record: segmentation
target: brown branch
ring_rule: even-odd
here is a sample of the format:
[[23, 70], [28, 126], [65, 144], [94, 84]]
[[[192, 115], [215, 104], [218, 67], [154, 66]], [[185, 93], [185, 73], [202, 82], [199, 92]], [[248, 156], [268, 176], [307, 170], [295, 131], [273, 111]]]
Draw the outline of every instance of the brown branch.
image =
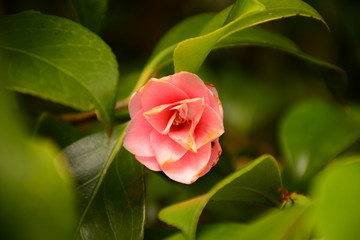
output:
[[[65, 122], [74, 123], [81, 122], [86, 120], [91, 119], [96, 117], [96, 112], [95, 110], [93, 111], [85, 112], [69, 113], [65, 113], [58, 116], [57, 118]], [[128, 104], [128, 101], [126, 100], [122, 100], [124, 101], [118, 101], [115, 106], [115, 111], [118, 111], [127, 108]]]

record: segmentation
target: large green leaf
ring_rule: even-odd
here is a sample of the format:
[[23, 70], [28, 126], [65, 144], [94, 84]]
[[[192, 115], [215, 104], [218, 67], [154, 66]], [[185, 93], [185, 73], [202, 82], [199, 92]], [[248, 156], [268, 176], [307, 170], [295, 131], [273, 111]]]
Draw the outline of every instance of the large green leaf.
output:
[[[192, 42], [201, 41], [211, 37], [214, 33], [223, 29], [224, 23], [228, 21], [236, 15], [252, 10], [251, 1], [238, 1], [235, 5], [225, 9], [217, 14], [208, 13], [195, 16], [185, 20], [174, 27], [161, 39], [144, 69], [137, 85], [136, 89], [143, 85], [145, 81], [160, 69], [171, 62], [175, 59], [174, 50], [179, 51], [185, 51], [178, 54], [188, 54], [187, 58], [183, 63], [189, 65], [191, 69], [184, 68], [178, 70], [194, 70], [200, 66], [205, 58], [198, 62], [198, 67], [192, 63], [199, 57], [198, 51], [202, 51], [203, 47], [207, 51], [228, 47], [241, 46], [255, 46], [268, 47], [283, 51], [296, 56], [319, 67], [317, 70], [322, 70], [321, 72], [325, 77], [326, 82], [334, 93], [339, 94], [344, 90], [346, 83], [345, 79], [346, 75], [342, 69], [325, 61], [313, 57], [302, 52], [297, 45], [287, 38], [279, 34], [258, 27], [254, 27], [255, 24], [237, 29], [228, 33], [221, 37], [213, 44], [208, 45], [200, 43], [199, 46], [191, 46]], [[310, 15], [322, 20], [320, 16], [313, 10], [309, 7], [305, 7], [303, 11], [297, 10], [306, 16]], [[272, 12], [274, 11], [281, 15], [281, 9], [275, 9], [268, 8], [264, 14], [268, 14], [269, 17], [275, 17]], [[187, 47], [193, 50], [193, 52], [186, 52]], [[181, 49], [180, 45], [185, 44], [187, 43], [186, 47]], [[308, 15], [304, 12], [307, 8]], [[304, 7], [301, 3], [298, 7]], [[288, 8], [285, 12], [291, 12]], [[291, 2], [286, 5], [283, 8], [292, 3]], [[272, 7], [281, 7], [276, 5]], [[266, 20], [275, 20], [273, 18]], [[297, 9], [293, 8], [294, 12]]]
[[78, 19], [81, 24], [85, 26], [91, 30], [95, 32], [99, 32], [105, 13], [107, 10], [108, 4], [108, 0], [70, 0], [75, 10]]
[[159, 218], [163, 221], [180, 229], [187, 238], [191, 239], [195, 239], [197, 223], [202, 212], [208, 202], [225, 201], [249, 202], [274, 206], [278, 205], [277, 197], [278, 197], [277, 189], [281, 186], [281, 181], [277, 164], [275, 160], [269, 156], [263, 156], [253, 162], [245, 167], [240, 169], [217, 184], [211, 190], [205, 194], [197, 197], [162, 209], [159, 214]]
[[315, 220], [319, 230], [325, 239], [330, 240], [344, 239], [349, 240], [355, 240], [359, 238], [360, 232], [359, 226], [360, 218], [360, 209], [359, 205], [360, 199], [359, 185], [360, 181], [360, 156], [355, 156], [344, 159], [326, 169], [316, 180], [313, 190], [313, 196], [316, 200], [314, 209], [315, 215]]
[[270, 211], [270, 212], [261, 218], [253, 222], [241, 232], [240, 232], [237, 239], [256, 240], [260, 239], [265, 240], [289, 240], [287, 239], [297, 240], [310, 239], [312, 229], [313, 225], [310, 224], [308, 216], [309, 210], [309, 206], [303, 207], [296, 207], [279, 210]]
[[96, 35], [80, 25], [69, 20], [35, 12], [25, 12], [23, 13], [0, 17], [0, 76], [8, 88], [21, 92], [31, 94], [85, 111], [96, 109], [102, 121], [109, 129], [112, 123], [118, 77], [117, 62], [109, 47]]
[[68, 158], [78, 182], [78, 189], [81, 196], [80, 200], [80, 208], [82, 215], [78, 227], [78, 234], [79, 239], [141, 239], [143, 236], [145, 194], [144, 191], [144, 181], [141, 165], [134, 159], [133, 155], [129, 153], [121, 147], [124, 130], [124, 126], [116, 128], [111, 142], [105, 133], [101, 133], [89, 136], [78, 141], [67, 147], [64, 151]]
[[[197, 72], [199, 68], [209, 53], [218, 42], [230, 35], [236, 32], [247, 28], [256, 25], [266, 22], [287, 17], [300, 16], [310, 17], [324, 22], [322, 18], [317, 11], [302, 1], [298, 0], [238, 0], [232, 8], [224, 9], [230, 14], [223, 14], [216, 20], [221, 23], [226, 23], [224, 26], [199, 37], [188, 39], [178, 44], [174, 51], [174, 60], [175, 72], [184, 71]], [[227, 23], [230, 19], [231, 21]]]
[[[237, 223], [233, 222], [225, 222], [227, 223], [223, 223], [211, 224], [200, 227], [198, 231], [197, 238], [199, 240], [232, 240], [234, 239], [242, 233], [246, 227], [244, 224]], [[187, 240], [181, 232], [173, 235], [165, 239], [168, 240]]]
[[294, 107], [285, 117], [281, 124], [280, 135], [281, 146], [285, 156], [285, 174], [287, 174], [296, 182], [308, 179], [320, 170], [326, 164], [335, 158], [336, 156], [349, 147], [360, 137], [360, 120], [356, 115], [346, 111], [339, 106], [320, 100], [313, 99], [307, 100]]
[[63, 159], [59, 157], [57, 148], [49, 142], [31, 138], [25, 134], [22, 124], [20, 115], [15, 113], [14, 109], [16, 109], [14, 103], [5, 92], [0, 81], [0, 111], [3, 115], [0, 119], [0, 204], [0, 219], [1, 229], [0, 238], [5, 239], [20, 240], [27, 239], [31, 240], [46, 239], [62, 240], [63, 239], [71, 239], [76, 226], [77, 217], [76, 210], [74, 187], [70, 179], [68, 170], [64, 165]]

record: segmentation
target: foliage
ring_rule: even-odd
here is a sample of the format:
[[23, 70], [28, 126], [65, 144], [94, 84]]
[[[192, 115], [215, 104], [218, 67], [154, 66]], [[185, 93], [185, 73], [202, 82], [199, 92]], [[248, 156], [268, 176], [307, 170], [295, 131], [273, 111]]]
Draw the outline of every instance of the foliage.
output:
[[[329, 27], [321, 15], [310, 5], [300, 0], [238, 0], [214, 12], [194, 14], [173, 26], [157, 43], [144, 66], [140, 56], [133, 62], [122, 60], [121, 51], [127, 52], [127, 44], [115, 44], [117, 29], [112, 28], [111, 13], [113, 9], [117, 10], [115, 1], [72, 0], [62, 6], [63, 12], [47, 14], [36, 11], [10, 11], [0, 18], [0, 128], [0, 189], [1, 239], [253, 239], [357, 239], [360, 232], [357, 226], [360, 214], [358, 185], [360, 174], [359, 162], [360, 110], [356, 98], [347, 103], [350, 94], [344, 91], [347, 83], [345, 71], [337, 65], [301, 50], [296, 41], [278, 32], [299, 32], [302, 38], [310, 39], [310, 47], [316, 48], [315, 36], [302, 33], [307, 29], [325, 30]], [[223, 153], [218, 164], [206, 175], [191, 185], [183, 185], [167, 179], [165, 175], [145, 170], [122, 145], [129, 118], [127, 103], [130, 96], [154, 76], [160, 77], [180, 71], [187, 71], [198, 74], [205, 80], [215, 85], [224, 107], [225, 134], [221, 139]], [[126, 26], [141, 35], [135, 39], [147, 42], [146, 35], [131, 22]], [[124, 11], [132, 8], [124, 3]], [[124, 73], [119, 76], [119, 65]], [[126, 21], [126, 15], [117, 14]]]

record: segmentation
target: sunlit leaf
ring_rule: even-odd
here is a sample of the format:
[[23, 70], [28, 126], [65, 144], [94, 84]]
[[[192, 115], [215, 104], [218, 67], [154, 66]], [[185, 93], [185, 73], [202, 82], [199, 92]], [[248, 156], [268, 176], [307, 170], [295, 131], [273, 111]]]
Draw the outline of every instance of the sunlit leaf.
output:
[[331, 240], [343, 239], [350, 240], [355, 240], [359, 238], [360, 232], [359, 226], [360, 218], [360, 207], [359, 209], [360, 193], [358, 190], [358, 185], [360, 182], [360, 156], [355, 156], [345, 159], [341, 159], [342, 161], [331, 166], [318, 176], [315, 186], [313, 188], [313, 195], [316, 200], [315, 203], [315, 219], [321, 235], [323, 235], [324, 239]]
[[81, 196], [80, 206], [82, 217], [78, 226], [78, 231], [79, 239], [139, 239], [143, 238], [144, 210], [145, 199], [143, 174], [141, 165], [134, 158], [132, 154], [121, 148], [124, 129], [124, 125], [115, 129], [114, 135], [110, 141], [105, 133], [101, 133], [89, 136], [78, 141], [67, 147], [64, 151], [69, 160], [78, 183], [78, 189]]
[[80, 25], [69, 20], [63, 18], [32, 12], [26, 12], [17, 14], [0, 17], [0, 76], [8, 88], [24, 93], [28, 93], [84, 111], [96, 109], [100, 118], [109, 129], [112, 123], [118, 75], [117, 64], [116, 60], [110, 49], [99, 37]]
[[240, 169], [217, 184], [211, 190], [205, 194], [192, 199], [169, 206], [160, 211], [159, 218], [163, 221], [180, 229], [187, 238], [191, 239], [195, 239], [195, 235], [198, 221], [201, 214], [206, 205], [210, 201], [215, 202], [217, 201], [248, 202], [268, 205], [269, 206], [278, 206], [277, 196], [278, 197], [277, 189], [281, 186], [279, 171], [276, 161], [271, 156], [263, 156], [253, 162], [245, 167]]
[[107, 10], [108, 4], [108, 0], [70, 0], [75, 10], [78, 19], [80, 23], [94, 32], [99, 32], [105, 14]]
[[[299, 0], [246, 0], [242, 1], [238, 0], [235, 4], [233, 8], [224, 10], [229, 12], [229, 18], [231, 21], [218, 29], [198, 37], [185, 40], [178, 44], [174, 51], [174, 60], [175, 72], [184, 71], [197, 72], [200, 67], [207, 56], [216, 44], [224, 38], [236, 32], [258, 24], [287, 17], [300, 16], [310, 17], [324, 22], [321, 16], [311, 7], [304, 2]], [[218, 21], [222, 23], [227, 20], [224, 13], [223, 18], [219, 18]]]
[[324, 165], [333, 160], [336, 156], [349, 147], [360, 137], [360, 122], [358, 118], [354, 116], [351, 112], [347, 112], [339, 106], [320, 100], [311, 99], [313, 100], [307, 100], [294, 107], [285, 117], [281, 125], [280, 134], [281, 145], [285, 156], [285, 174], [289, 174], [296, 182], [307, 179], [319, 171]]
[[1, 239], [23, 240], [54, 239], [54, 240], [71, 239], [76, 226], [77, 217], [75, 203], [75, 196], [69, 174], [62, 158], [59, 157], [57, 148], [49, 142], [43, 141], [29, 137], [24, 131], [21, 120], [21, 116], [15, 113], [13, 99], [9, 99], [1, 85], [0, 88], [0, 109], [2, 116], [0, 119], [0, 195], [0, 207]]

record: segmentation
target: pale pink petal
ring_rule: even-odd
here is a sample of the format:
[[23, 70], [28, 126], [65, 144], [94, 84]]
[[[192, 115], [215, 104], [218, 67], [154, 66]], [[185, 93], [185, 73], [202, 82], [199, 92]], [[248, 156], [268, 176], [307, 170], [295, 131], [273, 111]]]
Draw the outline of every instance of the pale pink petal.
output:
[[141, 112], [138, 112], [130, 122], [127, 128], [126, 133], [124, 137], [124, 146], [127, 150], [135, 155], [139, 156], [148, 157], [153, 157], [154, 155], [150, 142], [150, 134], [153, 129]]
[[224, 133], [224, 130], [222, 118], [215, 111], [206, 104], [205, 105], [204, 111], [200, 120], [195, 130], [195, 139], [197, 148], [199, 148], [208, 143], [216, 139]]
[[161, 168], [166, 175], [170, 178], [176, 181], [183, 183], [188, 184], [192, 183], [198, 179], [206, 167], [209, 161], [211, 153], [211, 143], [209, 143], [200, 148], [197, 153], [188, 152], [181, 158], [178, 161], [174, 162], [167, 163], [161, 166]]
[[145, 117], [152, 127], [160, 133], [165, 134], [167, 134], [176, 116], [176, 112], [172, 110], [170, 108], [177, 104], [166, 104], [159, 106], [155, 107], [148, 111], [143, 113], [144, 117]]
[[206, 84], [205, 84], [203, 80], [202, 80], [196, 75], [192, 73], [186, 72], [180, 72], [170, 76], [170, 77], [168, 81], [176, 86], [181, 89], [189, 95], [189, 98], [204, 98], [205, 102], [206, 103], [207, 103], [217, 111], [218, 111], [218, 107], [219, 103], [218, 96], [216, 91], [216, 89], [214, 93], [214, 88], [208, 87], [212, 85]]
[[167, 81], [155, 79], [151, 79], [142, 89], [142, 94], [141, 101], [144, 111], [147, 111], [155, 107], [160, 105], [169, 104], [185, 99], [189, 98], [187, 94], [176, 86], [172, 84]]
[[154, 151], [155, 157], [160, 166], [168, 162], [172, 162], [176, 161], [182, 157], [188, 151], [176, 142], [174, 141], [166, 135], [163, 135], [154, 130], [151, 133], [150, 138], [153, 151]]
[[138, 161], [144, 165], [149, 169], [153, 171], [161, 171], [161, 169], [158, 163], [155, 158], [156, 157], [147, 157], [135, 156], [135, 157]]
[[204, 175], [215, 165], [216, 165], [222, 152], [222, 151], [221, 147], [219, 143], [219, 139], [217, 139], [211, 142], [211, 149], [212, 147], [210, 159], [205, 169], [204, 169], [200, 175], [200, 177]]
[[135, 116], [136, 113], [140, 111], [142, 107], [141, 102], [141, 93], [142, 92], [138, 91], [134, 93], [133, 94], [130, 99], [128, 106], [129, 112], [131, 119]]

